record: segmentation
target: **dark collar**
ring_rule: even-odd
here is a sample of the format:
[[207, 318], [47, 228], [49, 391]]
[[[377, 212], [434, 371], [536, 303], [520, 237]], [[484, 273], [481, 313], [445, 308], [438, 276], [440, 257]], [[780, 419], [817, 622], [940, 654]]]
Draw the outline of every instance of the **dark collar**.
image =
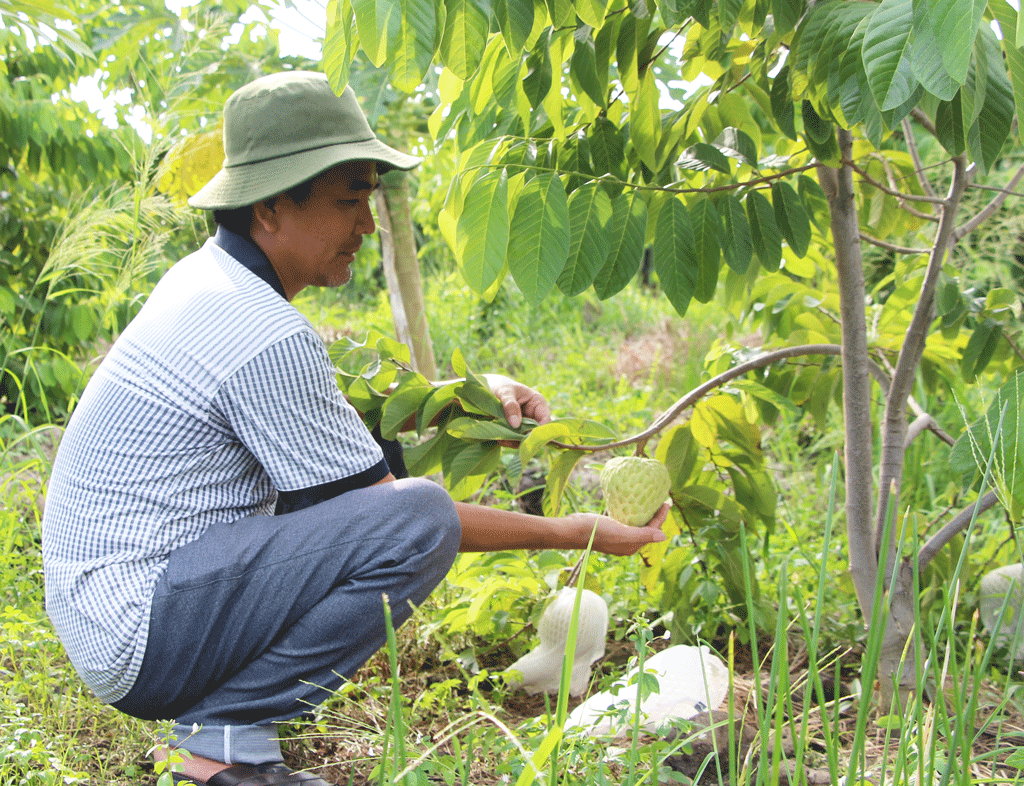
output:
[[249, 239], [227, 229], [219, 224], [212, 241], [242, 265], [273, 288], [283, 298], [287, 297], [278, 276], [272, 265], [258, 246]]

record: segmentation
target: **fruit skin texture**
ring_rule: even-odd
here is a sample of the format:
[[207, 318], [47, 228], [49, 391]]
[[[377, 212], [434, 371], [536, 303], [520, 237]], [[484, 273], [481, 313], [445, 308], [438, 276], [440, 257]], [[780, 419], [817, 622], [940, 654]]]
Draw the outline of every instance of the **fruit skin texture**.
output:
[[633, 456], [612, 458], [605, 464], [600, 477], [603, 494], [608, 513], [611, 517], [630, 526], [643, 526], [651, 519], [665, 501], [671, 486], [670, 476], [666, 466], [657, 460]]

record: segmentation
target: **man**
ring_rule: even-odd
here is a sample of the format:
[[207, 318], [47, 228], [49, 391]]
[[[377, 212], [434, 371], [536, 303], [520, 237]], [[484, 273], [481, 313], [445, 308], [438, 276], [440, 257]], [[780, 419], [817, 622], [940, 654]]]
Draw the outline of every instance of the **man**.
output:
[[[225, 165], [190, 203], [213, 211], [219, 230], [202, 248], [171, 268], [107, 355], [84, 392], [62, 438], [49, 486], [42, 533], [48, 612], [78, 672], [101, 699], [138, 718], [175, 720], [176, 746], [186, 751], [183, 776], [213, 786], [302, 783], [325, 786], [322, 780], [283, 766], [274, 724], [297, 716], [323, 700], [385, 642], [382, 595], [387, 593], [397, 625], [441, 582], [458, 551], [585, 547], [596, 521], [595, 549], [629, 555], [646, 543], [662, 539], [663, 511], [648, 528], [634, 529], [593, 514], [550, 519], [454, 502], [439, 485], [423, 479], [396, 479], [379, 446], [337, 387], [323, 342], [290, 302], [304, 287], [344, 285], [363, 236], [376, 230], [369, 203], [379, 170], [413, 167], [418, 161], [377, 141], [349, 89], [337, 98], [321, 74], [291, 72], [261, 78], [229, 97], [224, 114]], [[491, 382], [515, 426], [524, 414], [545, 421], [548, 407], [539, 393], [497, 376]]]

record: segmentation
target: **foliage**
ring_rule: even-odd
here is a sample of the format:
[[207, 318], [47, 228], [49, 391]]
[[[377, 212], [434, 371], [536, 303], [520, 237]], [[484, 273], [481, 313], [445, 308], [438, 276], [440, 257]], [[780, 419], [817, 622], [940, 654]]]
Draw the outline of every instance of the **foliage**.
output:
[[[339, 377], [348, 397], [370, 425], [379, 425], [384, 438], [393, 439], [411, 422], [422, 440], [405, 451], [406, 464], [412, 475], [442, 474], [446, 487], [455, 499], [465, 499], [479, 490], [490, 474], [501, 468], [512, 487], [519, 483], [524, 467], [547, 449], [551, 450], [543, 501], [545, 515], [558, 516], [563, 507], [563, 496], [571, 473], [584, 454], [616, 446], [613, 432], [599, 422], [576, 418], [560, 418], [543, 425], [527, 421], [515, 431], [506, 424], [503, 410], [483, 380], [474, 375], [457, 349], [450, 363], [459, 380], [448, 383], [431, 382], [410, 368], [408, 347], [384, 335], [370, 333], [362, 343], [348, 337], [331, 346], [331, 357], [344, 371]], [[702, 591], [704, 569], [715, 570], [724, 587], [732, 613], [741, 618], [746, 613], [745, 590], [740, 569], [743, 560], [739, 547], [739, 529], [774, 525], [775, 492], [765, 467], [758, 430], [745, 416], [742, 405], [730, 396], [718, 395], [698, 402], [689, 420], [667, 431], [657, 445], [655, 456], [669, 468], [675, 513], [664, 529], [671, 539], [645, 548], [642, 580], [677, 634], [689, 638], [697, 609], [714, 600]], [[517, 454], [504, 466], [501, 460], [502, 443], [518, 445]], [[755, 588], [754, 598], [760, 624], [771, 619]], [[769, 395], [754, 383], [746, 383], [738, 396]], [[474, 605], [478, 610], [491, 592], [477, 591]], [[690, 543], [682, 536], [685, 527]]]
[[[149, 273], [181, 255], [198, 236], [194, 218], [179, 214], [157, 191], [154, 180], [166, 152], [181, 133], [201, 128], [221, 107], [228, 93], [265, 67], [281, 67], [274, 38], [258, 21], [246, 24], [239, 41], [226, 49], [222, 45], [247, 4], [229, 3], [209, 12], [198, 10], [179, 16], [153, 0], [101, 7], [60, 1], [0, 6], [0, 189], [0, 235], [4, 243], [0, 271], [0, 314], [4, 328], [0, 346], [0, 399], [8, 412], [17, 412], [37, 423], [58, 421], [67, 415], [83, 382], [78, 362], [116, 336], [138, 308], [137, 295], [152, 283]], [[104, 122], [82, 102], [73, 100], [71, 90], [83, 80], [95, 82], [108, 98], [112, 116]], [[160, 170], [162, 191], [177, 199], [183, 193], [172, 172]], [[112, 100], [127, 91], [128, 102]], [[289, 65], [306, 63], [290, 58]]]
[[[894, 668], [911, 630], [910, 560], [880, 548], [888, 517], [902, 510], [907, 446], [926, 424], [948, 437], [910, 392], [917, 387], [948, 399], [983, 373], [1012, 374], [1024, 356], [1017, 347], [1019, 300], [1009, 289], [979, 287], [954, 253], [1004, 202], [1024, 173], [998, 175], [1024, 92], [1024, 63], [1017, 48], [1018, 12], [1004, 3], [823, 2], [549, 2], [511, 0], [492, 6], [407, 0], [386, 7], [364, 0], [335, 0], [329, 9], [324, 68], [336, 87], [346, 82], [357, 50], [388, 71], [393, 86], [411, 93], [439, 66], [438, 103], [428, 125], [436, 145], [454, 148], [458, 160], [438, 223], [468, 283], [485, 300], [493, 299], [508, 275], [533, 307], [556, 291], [569, 298], [588, 290], [610, 299], [632, 279], [648, 253], [661, 291], [679, 314], [717, 296], [742, 307], [765, 341], [758, 366], [743, 346], [721, 348], [707, 369], [728, 390], [731, 425], [773, 423], [782, 409], [796, 407], [824, 423], [831, 401], [842, 402], [846, 426], [846, 508], [851, 570], [864, 618], [870, 617], [877, 574], [901, 576], [893, 587], [884, 669]], [[768, 485], [734, 471], [722, 497], [731, 505], [765, 497]], [[964, 217], [964, 193], [977, 181], [1000, 189], [990, 202]], [[881, 249], [883, 258], [865, 279], [864, 242]], [[884, 411], [871, 405], [868, 375], [873, 373], [884, 393]], [[946, 528], [921, 553], [925, 564], [952, 535]], [[661, 419], [637, 441], [641, 448], [669, 424]], [[738, 600], [738, 583], [722, 570], [724, 586]], [[555, 487], [568, 460], [551, 463]], [[723, 509], [718, 500], [707, 500], [709, 519]], [[676, 81], [691, 81], [688, 93], [671, 92]], [[756, 450], [745, 469], [760, 471]], [[747, 510], [744, 521], [771, 514]], [[552, 441], [532, 435], [521, 444]], [[761, 385], [762, 396], [740, 386]]]

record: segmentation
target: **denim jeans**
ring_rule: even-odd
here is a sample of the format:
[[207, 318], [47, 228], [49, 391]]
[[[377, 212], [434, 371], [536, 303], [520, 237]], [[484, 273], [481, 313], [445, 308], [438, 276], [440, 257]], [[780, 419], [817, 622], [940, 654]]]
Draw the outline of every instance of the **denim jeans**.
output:
[[211, 528], [202, 537], [175, 551], [154, 595], [146, 653], [138, 679], [130, 692], [113, 706], [142, 719], [175, 719], [176, 746], [198, 755], [231, 763], [258, 764], [281, 759], [274, 723], [307, 713], [354, 673], [386, 640], [382, 595], [387, 595], [395, 626], [400, 625], [446, 575], [458, 551], [462, 529], [448, 493], [431, 481], [413, 478], [352, 491], [309, 508], [281, 516], [258, 516]]

